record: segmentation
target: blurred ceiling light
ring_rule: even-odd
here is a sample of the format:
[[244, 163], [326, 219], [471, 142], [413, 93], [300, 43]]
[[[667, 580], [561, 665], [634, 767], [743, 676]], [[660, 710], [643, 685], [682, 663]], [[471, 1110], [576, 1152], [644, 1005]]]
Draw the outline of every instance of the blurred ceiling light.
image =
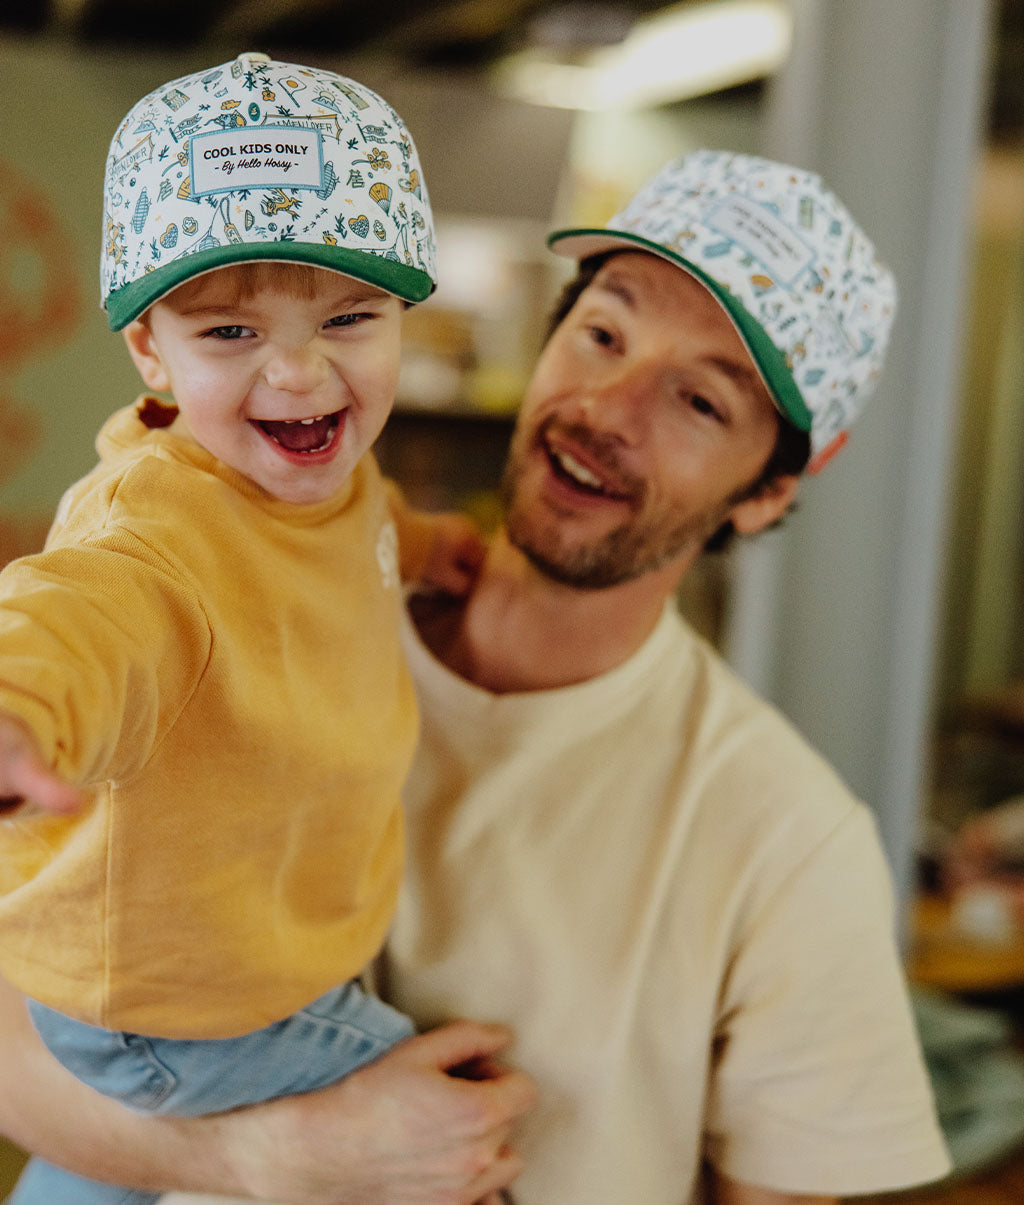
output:
[[596, 111], [647, 107], [690, 98], [766, 77], [778, 69], [787, 57], [791, 43], [793, 19], [788, 5], [781, 0], [719, 0], [701, 4], [676, 4], [639, 21], [620, 44], [591, 50], [570, 63], [558, 61], [550, 52], [532, 49], [509, 56], [495, 67], [497, 86], [508, 94], [535, 104]]
[[624, 41], [636, 24], [638, 15], [634, 6], [610, 0], [564, 0], [553, 7], [544, 9], [531, 18], [527, 25], [528, 39], [531, 44], [557, 54], [571, 55], [585, 49], [590, 50], [599, 46], [619, 44]]

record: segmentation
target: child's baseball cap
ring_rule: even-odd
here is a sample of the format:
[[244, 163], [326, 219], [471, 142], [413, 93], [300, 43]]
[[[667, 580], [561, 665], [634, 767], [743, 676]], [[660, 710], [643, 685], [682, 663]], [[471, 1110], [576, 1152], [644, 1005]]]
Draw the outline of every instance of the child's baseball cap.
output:
[[105, 172], [101, 298], [112, 329], [119, 330], [184, 281], [227, 264], [263, 260], [307, 263], [356, 277], [412, 303], [428, 297], [436, 285], [434, 230], [429, 202], [415, 146], [400, 116], [379, 96], [361, 84], [329, 71], [274, 61], [262, 54], [246, 53], [231, 62], [166, 83], [138, 102], [120, 125], [111, 144]]
[[783, 417], [811, 437], [810, 473], [822, 467], [846, 439], [848, 429], [873, 390], [879, 376], [896, 308], [895, 280], [844, 206], [814, 173], [748, 155], [703, 149], [672, 162], [653, 178], [604, 229], [564, 229], [549, 236], [548, 243], [557, 253], [581, 259], [610, 250], [644, 250], [673, 262], [701, 281], [728, 312]]

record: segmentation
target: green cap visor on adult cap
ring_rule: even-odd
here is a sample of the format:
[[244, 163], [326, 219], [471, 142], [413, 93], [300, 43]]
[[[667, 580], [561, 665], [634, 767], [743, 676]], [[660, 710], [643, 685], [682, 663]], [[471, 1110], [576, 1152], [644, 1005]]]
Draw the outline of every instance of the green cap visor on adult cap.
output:
[[681, 268], [707, 288], [723, 308], [737, 330], [777, 407], [789, 422], [802, 432], [811, 432], [812, 416], [801, 395], [784, 357], [758, 322], [735, 296], [698, 266], [661, 245], [639, 235], [624, 231], [610, 231], [605, 228], [575, 228], [558, 231], [548, 236], [547, 245], [580, 260], [605, 252], [633, 248], [653, 254]]
[[364, 252], [336, 246], [277, 242], [264, 244], [247, 244], [242, 255], [237, 246], [222, 246], [200, 251], [114, 290], [107, 298], [107, 311], [110, 330], [121, 330], [157, 301], [186, 281], [218, 268], [243, 262], [282, 262], [306, 264], [339, 272], [375, 286], [413, 304], [425, 300], [433, 290], [433, 281], [425, 271]]

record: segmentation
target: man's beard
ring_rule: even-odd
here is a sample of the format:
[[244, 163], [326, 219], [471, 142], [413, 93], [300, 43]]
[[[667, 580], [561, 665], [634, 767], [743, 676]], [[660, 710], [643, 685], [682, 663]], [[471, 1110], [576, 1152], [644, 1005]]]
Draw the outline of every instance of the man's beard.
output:
[[502, 491], [505, 530], [511, 544], [522, 552], [532, 565], [551, 580], [580, 589], [602, 589], [615, 586], [661, 568], [687, 551], [699, 549], [724, 520], [733, 500], [722, 503], [713, 511], [679, 520], [668, 508], [654, 508], [649, 505], [649, 487], [644, 480], [625, 476], [615, 460], [615, 454], [600, 437], [581, 427], [570, 427], [565, 432], [613, 471], [617, 480], [629, 486], [632, 516], [609, 532], [588, 541], [564, 539], [559, 517], [549, 514], [531, 516], [529, 504], [520, 502], [516, 492], [524, 458], [522, 446], [514, 443], [503, 474]]

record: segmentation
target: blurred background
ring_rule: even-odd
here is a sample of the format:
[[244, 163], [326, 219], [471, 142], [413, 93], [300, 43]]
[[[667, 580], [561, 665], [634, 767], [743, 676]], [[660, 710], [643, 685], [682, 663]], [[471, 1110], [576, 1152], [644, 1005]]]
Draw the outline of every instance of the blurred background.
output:
[[[97, 307], [102, 174], [108, 141], [124, 112], [151, 87], [252, 50], [345, 73], [381, 92], [407, 120], [420, 151], [439, 228], [441, 288], [410, 314], [398, 408], [377, 449], [385, 466], [421, 506], [465, 506], [486, 526], [496, 520], [495, 488], [514, 411], [543, 336], [545, 314], [568, 270], [543, 244], [555, 225], [602, 222], [667, 158], [704, 145], [759, 152], [821, 172], [869, 232], [900, 280], [902, 306], [885, 379], [841, 457], [804, 488], [802, 506], [783, 529], [700, 566], [679, 601], [694, 623], [829, 756], [877, 815], [897, 886], [909, 969], [916, 984], [1001, 1010], [1016, 1024], [1024, 975], [1023, 837], [969, 882], [952, 883], [943, 869], [963, 825], [1024, 795], [1024, 0], [607, 0], [438, 0], [4, 0], [0, 8], [0, 563], [38, 547], [63, 488], [92, 465], [94, 436], [105, 417], [139, 391], [133, 368]], [[986, 1153], [1005, 1152], [1024, 1132], [1024, 1088], [1001, 1108], [1015, 1122]]]

